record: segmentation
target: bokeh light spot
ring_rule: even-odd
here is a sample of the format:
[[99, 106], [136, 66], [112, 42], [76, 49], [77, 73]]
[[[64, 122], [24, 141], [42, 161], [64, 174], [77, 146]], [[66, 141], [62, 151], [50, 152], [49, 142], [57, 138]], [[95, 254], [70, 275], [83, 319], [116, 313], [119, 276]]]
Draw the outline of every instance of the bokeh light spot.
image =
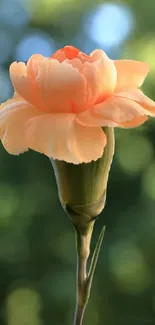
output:
[[11, 219], [14, 218], [14, 214], [16, 210], [17, 211], [19, 203], [18, 193], [17, 193], [16, 189], [11, 188], [9, 185], [0, 183], [0, 205], [1, 209], [0, 218], [0, 227], [2, 226], [6, 226], [10, 225], [11, 221], [15, 221]]
[[134, 25], [134, 18], [133, 13], [130, 8], [126, 5], [117, 4], [111, 3], [104, 3], [106, 4], [100, 5], [96, 8], [96, 11], [91, 14], [87, 19], [85, 26], [85, 30], [88, 35], [95, 41], [103, 46], [109, 47], [118, 45], [124, 41], [128, 37], [132, 30]]
[[12, 38], [9, 32], [5, 30], [0, 30], [0, 64], [4, 63], [9, 57], [12, 54], [13, 42]]
[[113, 245], [110, 250], [109, 257], [110, 265], [112, 274], [117, 285], [119, 285], [121, 289], [129, 294], [138, 294], [142, 292], [147, 289], [150, 283], [150, 273], [147, 265], [144, 260], [144, 258], [141, 252], [137, 246], [128, 242], [122, 241], [123, 242], [118, 242]]
[[13, 0], [4, 0], [1, 5], [0, 12], [0, 21], [8, 24], [14, 27], [24, 27], [29, 22], [30, 18], [30, 13], [27, 12], [29, 11], [26, 11], [23, 5], [19, 1]]
[[[51, 298], [52, 296], [53, 298], [61, 303], [64, 301], [68, 300], [73, 294], [74, 296], [74, 289], [75, 281], [74, 272], [70, 271], [71, 272], [67, 272], [64, 270], [59, 269], [56, 273], [51, 276], [52, 275], [48, 275], [48, 274], [43, 277], [41, 285], [42, 285], [42, 290], [45, 290], [46, 294]], [[62, 289], [63, 287], [63, 291]]]
[[[131, 59], [131, 58], [149, 63], [151, 72], [152, 70], [155, 72], [155, 62], [154, 58], [155, 48], [155, 39], [154, 35], [151, 35], [151, 38], [150, 36], [146, 36], [139, 39], [135, 39], [137, 40], [130, 43], [128, 43], [123, 52], [123, 56], [124, 56]], [[149, 76], [148, 74], [148, 76], [147, 79]]]
[[[52, 252], [61, 258], [65, 262], [72, 264], [74, 263], [75, 250], [72, 244], [73, 238], [73, 234], [69, 231], [66, 230], [64, 233], [60, 233], [60, 234], [55, 240], [55, 245], [54, 247], [53, 244], [53, 239], [50, 244]], [[55, 246], [59, 249], [55, 250]], [[66, 255], [66, 250], [69, 253], [67, 254]]]
[[154, 163], [150, 165], [143, 174], [142, 183], [143, 188], [144, 192], [152, 199], [155, 200], [155, 163]]
[[46, 57], [50, 57], [55, 50], [56, 50], [56, 46], [54, 40], [49, 36], [45, 33], [39, 31], [37, 32], [29, 33], [21, 40], [16, 49], [15, 55], [15, 59], [17, 60], [26, 61], [30, 58], [30, 56], [36, 53], [39, 54], [43, 55]]
[[20, 324], [27, 325], [41, 325], [41, 320], [39, 316], [39, 312], [41, 303], [40, 298], [37, 292], [28, 288], [19, 288], [17, 289], [16, 289], [8, 296], [7, 301], [7, 309], [8, 325], [22, 325]]
[[5, 71], [1, 66], [0, 69], [0, 101], [1, 103], [8, 99], [10, 96], [11, 98], [12, 91], [12, 87], [11, 82], [9, 78], [9, 73]]
[[153, 157], [153, 147], [151, 143], [146, 137], [142, 136], [136, 136], [128, 135], [130, 136], [123, 137], [119, 139], [119, 142], [117, 147], [116, 156], [117, 160], [119, 164], [125, 172], [131, 174], [135, 174], [139, 173], [144, 170], [145, 167], [149, 164]]

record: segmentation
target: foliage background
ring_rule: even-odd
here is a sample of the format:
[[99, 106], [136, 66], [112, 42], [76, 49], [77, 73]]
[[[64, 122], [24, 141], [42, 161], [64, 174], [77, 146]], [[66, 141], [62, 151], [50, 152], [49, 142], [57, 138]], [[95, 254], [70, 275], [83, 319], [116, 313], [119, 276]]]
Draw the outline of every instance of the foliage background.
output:
[[[75, 299], [75, 273], [76, 263], [73, 227], [63, 211], [58, 200], [56, 185], [51, 164], [47, 157], [31, 151], [18, 157], [9, 155], [1, 145], [0, 150], [0, 325], [31, 325], [72, 324]], [[84, 325], [130, 325], [155, 324], [155, 256], [154, 252], [155, 242], [155, 156], [154, 152], [155, 144], [155, 123], [152, 119], [142, 127], [132, 130], [116, 130], [116, 151], [109, 181], [107, 202], [105, 210], [97, 221], [94, 236], [94, 243], [103, 224], [107, 226], [105, 238], [93, 284], [92, 295], [87, 309]], [[8, 69], [11, 62], [17, 60], [26, 61], [32, 53], [40, 53], [49, 56], [57, 49], [67, 44], [71, 44], [88, 53], [95, 48], [103, 48], [111, 58], [127, 58], [147, 61], [150, 65], [151, 71], [143, 87], [146, 94], [155, 100], [154, 90], [155, 64], [155, 0], [135, 0], [106, 2], [89, 0], [1, 0], [0, 5], [0, 102], [4, 101], [13, 94], [9, 76]]]

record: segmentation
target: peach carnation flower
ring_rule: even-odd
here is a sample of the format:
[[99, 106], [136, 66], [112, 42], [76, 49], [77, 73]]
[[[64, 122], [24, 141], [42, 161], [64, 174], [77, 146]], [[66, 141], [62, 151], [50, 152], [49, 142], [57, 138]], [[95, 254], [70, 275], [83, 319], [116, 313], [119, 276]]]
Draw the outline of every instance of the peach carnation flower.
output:
[[10, 76], [15, 92], [13, 98], [1, 104], [0, 119], [0, 134], [3, 145], [8, 152], [15, 155], [25, 151], [29, 148], [44, 154], [51, 158], [77, 164], [95, 161], [102, 156], [106, 145], [106, 136], [102, 128], [103, 126], [125, 128], [136, 127], [142, 124], [147, 120], [147, 116], [155, 116], [155, 103], [144, 95], [142, 91], [138, 89], [142, 84], [150, 68], [146, 63], [129, 60], [119, 60], [113, 61], [101, 50], [95, 50], [89, 56], [72, 46], [67, 46], [54, 53], [50, 58], [46, 58], [39, 54], [35, 54], [28, 60], [27, 64], [20, 62], [15, 62], [10, 65]]

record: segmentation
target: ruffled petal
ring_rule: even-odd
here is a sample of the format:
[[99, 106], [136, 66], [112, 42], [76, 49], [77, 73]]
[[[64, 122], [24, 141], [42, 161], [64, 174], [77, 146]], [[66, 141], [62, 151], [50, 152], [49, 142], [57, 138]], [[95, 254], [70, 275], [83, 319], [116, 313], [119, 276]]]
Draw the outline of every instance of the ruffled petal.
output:
[[136, 88], [140, 87], [143, 83], [145, 78], [147, 75], [149, 71], [149, 66], [147, 63], [131, 60], [115, 60], [114, 62], [117, 72], [117, 82], [115, 91], [119, 91], [123, 89], [132, 88]]
[[14, 93], [13, 97], [10, 99], [9, 99], [6, 101], [0, 104], [0, 111], [5, 108], [9, 105], [15, 102], [16, 101], [21, 101], [21, 97], [16, 93]]
[[124, 122], [118, 124], [117, 126], [123, 128], [132, 128], [137, 127], [145, 123], [148, 119], [148, 117], [146, 116], [141, 116], [139, 117], [133, 118], [132, 120]]
[[[90, 110], [83, 112], [77, 116], [77, 120], [81, 125], [94, 126], [94, 127], [99, 126], [108, 126], [110, 127], [121, 126], [120, 122], [121, 123], [126, 123], [121, 125], [127, 125], [142, 122], [146, 120], [146, 116], [154, 116], [155, 112], [155, 103], [146, 96], [139, 90], [134, 91], [117, 93], [101, 103], [96, 105]], [[142, 120], [138, 118], [143, 117]]]
[[123, 97], [118, 96], [120, 95], [114, 96], [112, 96], [112, 98], [104, 102], [99, 104], [94, 107], [94, 111], [96, 114], [100, 114], [104, 116], [104, 118], [105, 118], [109, 119], [117, 123], [129, 121], [136, 117], [147, 115], [147, 111], [138, 103], [130, 99]]
[[[44, 59], [44, 57], [36, 54], [31, 57], [28, 61], [27, 65], [24, 64], [26, 63], [20, 62], [15, 62], [10, 65], [10, 77], [14, 88], [17, 93], [28, 102], [33, 105], [37, 106], [40, 110], [46, 111], [46, 107], [45, 107], [37, 87], [35, 80], [39, 74], [39, 67]], [[32, 72], [32, 68], [31, 67], [33, 62], [35, 62], [35, 77]]]
[[80, 125], [76, 121], [76, 114], [63, 114], [53, 114], [43, 115], [39, 117], [33, 118], [27, 122], [27, 143], [28, 147], [34, 150], [44, 154], [51, 158], [65, 161], [69, 163], [77, 164], [82, 163], [87, 163], [93, 160], [97, 160], [98, 158], [102, 156], [106, 142], [106, 137], [104, 133], [101, 128], [94, 128], [84, 127]]
[[145, 109], [146, 109], [146, 115], [148, 115], [154, 117], [155, 115], [155, 102], [148, 97], [139, 89], [131, 89], [127, 91], [120, 92], [117, 94], [115, 95], [123, 98], [127, 98], [134, 101], [138, 103]]
[[24, 62], [13, 62], [10, 66], [10, 77], [14, 88], [17, 93], [27, 101], [31, 103], [33, 102], [33, 97], [34, 97], [32, 89], [32, 83], [30, 79], [28, 81], [27, 72], [27, 68]]
[[86, 79], [87, 83], [87, 103], [88, 103], [87, 107], [91, 106], [93, 104], [102, 100], [107, 96], [112, 93], [115, 88], [116, 84], [117, 74], [115, 66], [112, 60], [110, 60], [103, 50], [96, 50], [95, 51], [91, 53], [91, 58], [94, 60], [91, 62], [85, 62], [84, 65], [82, 72], [84, 75]]
[[105, 126], [112, 127], [116, 127], [118, 124], [115, 122], [111, 120], [106, 118], [103, 114], [95, 113], [97, 112], [92, 109], [91, 110], [87, 110], [77, 115], [76, 120], [78, 123], [84, 126], [97, 127]]
[[29, 74], [33, 77], [34, 82], [36, 85], [37, 92], [40, 96], [41, 100], [46, 108], [46, 111], [54, 113], [65, 112], [73, 112], [82, 110], [85, 102], [86, 96], [86, 82], [84, 77], [78, 70], [78, 69], [73, 67], [65, 61], [61, 63], [55, 59], [46, 59], [38, 61], [38, 57], [33, 55], [28, 63], [28, 70]]
[[1, 110], [0, 111], [0, 137], [4, 147], [11, 154], [18, 155], [18, 154], [28, 150], [28, 148], [25, 139], [25, 121], [26, 123], [29, 118], [31, 118], [41, 113], [36, 109], [36, 108], [31, 105], [30, 105], [23, 99], [19, 96], [15, 94], [15, 96], [11, 99], [7, 101], [0, 106]]

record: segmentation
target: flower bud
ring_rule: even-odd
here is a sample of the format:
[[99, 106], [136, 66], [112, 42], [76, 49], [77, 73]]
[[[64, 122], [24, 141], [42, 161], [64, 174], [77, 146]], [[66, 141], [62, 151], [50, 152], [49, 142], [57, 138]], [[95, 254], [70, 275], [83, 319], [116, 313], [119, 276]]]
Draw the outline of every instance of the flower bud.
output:
[[104, 131], [106, 134], [107, 140], [107, 144], [104, 151], [103, 156], [96, 161], [93, 161], [89, 163], [84, 163], [77, 165], [61, 161], [51, 159], [55, 174], [57, 183], [60, 201], [65, 211], [68, 213], [77, 229], [85, 232], [87, 228], [88, 223], [96, 218], [101, 212], [105, 206], [106, 196], [108, 177], [113, 157], [114, 151], [114, 133], [113, 128], [105, 127]]

